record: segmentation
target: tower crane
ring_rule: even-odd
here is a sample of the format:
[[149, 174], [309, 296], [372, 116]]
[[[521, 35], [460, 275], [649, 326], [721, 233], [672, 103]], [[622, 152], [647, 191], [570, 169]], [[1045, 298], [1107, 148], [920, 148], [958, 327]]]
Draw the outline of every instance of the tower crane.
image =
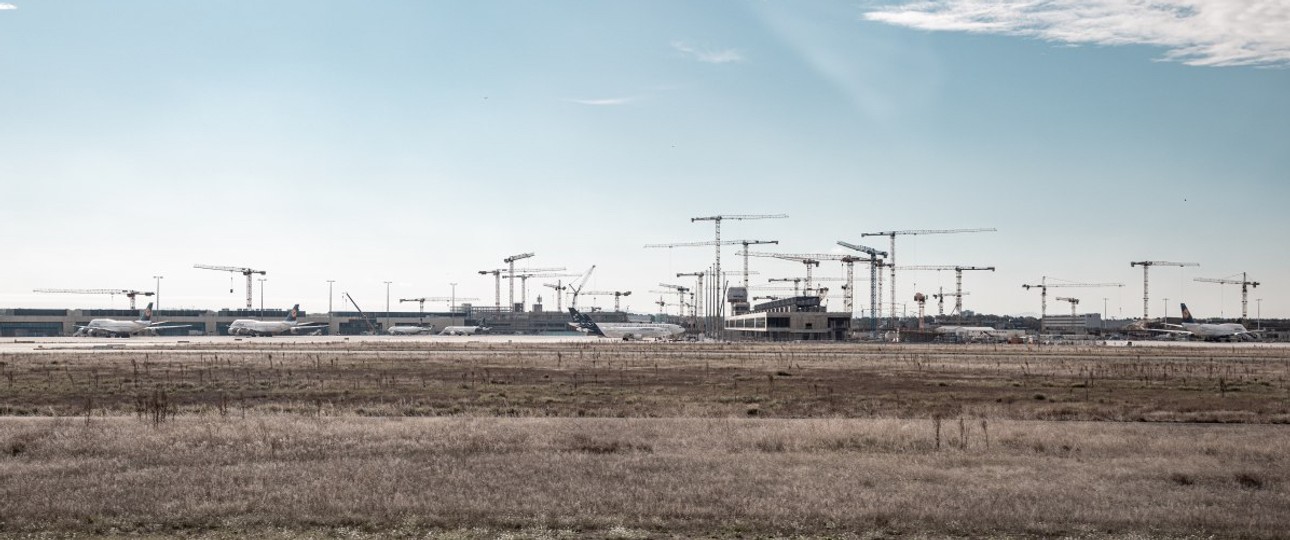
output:
[[970, 292], [956, 292], [946, 293], [942, 291], [931, 296], [938, 300], [938, 316], [943, 316], [944, 314], [943, 307], [944, 309], [944, 298], [948, 296], [951, 297], [959, 298], [970, 294]]
[[956, 300], [955, 305], [951, 314], [962, 315], [962, 277], [964, 271], [996, 271], [995, 266], [985, 267], [950, 265], [917, 265], [913, 266], [901, 266], [897, 268], [900, 270], [925, 270], [946, 271], [953, 270], [955, 273], [956, 284], [954, 296]]
[[[508, 275], [515, 275], [511, 272], [530, 273], [564, 271], [566, 268], [560, 267], [558, 268], [505, 268], [489, 270], [480, 270], [477, 274], [484, 275], [493, 275], [495, 282], [495, 308], [500, 312], [501, 308], [500, 301], [500, 276], [504, 273], [508, 273]], [[509, 309], [513, 309], [513, 305]]]
[[1076, 308], [1080, 301], [1078, 298], [1068, 297], [1055, 297], [1056, 300], [1061, 301], [1069, 302], [1071, 307], [1072, 325], [1074, 320], [1077, 315]]
[[838, 240], [837, 245], [867, 254], [870, 268], [871, 298], [870, 312], [872, 331], [877, 333], [877, 325], [879, 297], [879, 279], [878, 268], [884, 263], [879, 257], [887, 257], [887, 252], [881, 251], [865, 246]]
[[847, 284], [844, 288], [844, 304], [848, 312], [853, 312], [852, 300], [853, 288], [853, 264], [858, 261], [863, 263], [864, 259], [848, 255], [826, 254], [782, 254], [744, 251], [742, 254], [761, 257], [769, 257], [795, 261], [803, 263], [806, 268], [806, 272], [804, 292], [812, 290], [813, 279], [812, 274], [812, 267], [818, 267], [822, 260], [842, 261], [847, 271]]
[[506, 257], [502, 261], [508, 265], [508, 285], [509, 289], [508, 296], [508, 308], [514, 309], [514, 297], [515, 261], [521, 260], [535, 256], [533, 252], [527, 252]]
[[614, 308], [615, 312], [620, 311], [620, 298], [624, 296], [630, 296], [632, 291], [585, 291], [580, 293], [581, 295], [596, 296], [614, 296]]
[[878, 236], [886, 236], [890, 238], [889, 257], [887, 263], [890, 267], [891, 315], [893, 327], [895, 327], [896, 317], [896, 244], [896, 237], [903, 235], [950, 234], [959, 233], [996, 232], [996, 228], [971, 228], [968, 229], [909, 230], [887, 231], [868, 233], [861, 233], [861, 237]]
[[[724, 214], [712, 216], [691, 218], [691, 222], [704, 221], [712, 221], [714, 224], [714, 231], [715, 259], [713, 274], [719, 276], [724, 276], [721, 269], [721, 223], [725, 220], [749, 220], [772, 219], [783, 219], [789, 216], [785, 214], [748, 214], [738, 215]], [[719, 317], [723, 315], [722, 309], [718, 306], [716, 315]], [[747, 248], [743, 250], [747, 253]]]
[[1143, 266], [1144, 280], [1143, 294], [1144, 306], [1143, 319], [1147, 320], [1149, 312], [1149, 298], [1148, 294], [1149, 274], [1150, 267], [1155, 266], [1175, 266], [1180, 267], [1199, 266], [1199, 263], [1189, 262], [1152, 261], [1147, 260], [1131, 262], [1131, 267], [1138, 266]]
[[597, 266], [593, 264], [587, 271], [574, 281], [568, 285], [568, 289], [572, 292], [571, 305], [573, 308], [577, 308], [577, 298], [581, 291], [586, 285], [591, 275]]
[[195, 264], [194, 268], [220, 271], [224, 271], [243, 274], [246, 279], [246, 309], [250, 310], [253, 306], [253, 274], [267, 275], [267, 271], [243, 267], [223, 266], [213, 265]]
[[[731, 240], [717, 242], [711, 241], [691, 242], [664, 244], [648, 244], [643, 247], [648, 248], [665, 248], [722, 245], [742, 245], [745, 253], [750, 245], [771, 244], [778, 244], [778, 240]], [[749, 265], [748, 258], [745, 254], [743, 258], [743, 287], [749, 287], [749, 274], [755, 274], [755, 272], [749, 273]]]
[[423, 323], [424, 315], [424, 305], [427, 300], [431, 299], [426, 297], [420, 297], [422, 298], [402, 299], [397, 300], [400, 304], [406, 302], [419, 302], [419, 316], [418, 318], [419, 324]]
[[1123, 287], [1123, 283], [1084, 283], [1068, 282], [1064, 280], [1060, 283], [1055, 283], [1051, 284], [1047, 283], [1048, 276], [1041, 276], [1041, 284], [1023, 284], [1022, 287], [1027, 290], [1038, 287], [1041, 291], [1041, 306], [1040, 329], [1041, 334], [1045, 331], [1045, 326], [1047, 289], [1052, 288], [1081, 287]]
[[[478, 300], [477, 298], [469, 297], [425, 297], [405, 299], [398, 299], [399, 303], [408, 302], [419, 302], [419, 321], [422, 321], [424, 316], [424, 305], [427, 301], [436, 302], [441, 301], [454, 303], [458, 300]], [[455, 305], [450, 307], [450, 310], [455, 310]]]
[[[686, 293], [691, 292], [690, 288], [679, 285], [663, 283], [658, 283], [659, 286], [669, 289], [678, 294], [678, 303], [685, 306], [685, 297]], [[691, 304], [692, 311], [695, 305]], [[697, 318], [697, 312], [693, 315]]]
[[559, 274], [537, 273], [519, 273], [514, 276], [521, 280], [521, 305], [527, 305], [527, 279], [534, 278], [552, 278], [579, 277], [575, 274]]
[[123, 289], [69, 289], [43, 288], [41, 289], [34, 289], [33, 292], [40, 293], [56, 293], [79, 294], [106, 294], [114, 296], [118, 294], [126, 296], [129, 300], [130, 310], [136, 310], [136, 297], [140, 295], [146, 296], [154, 296], [154, 292]]
[[704, 294], [704, 277], [708, 272], [691, 272], [677, 273], [675, 277], [695, 277], [696, 283], [693, 289], [695, 295], [694, 308], [695, 316], [708, 315], [705, 309]]
[[543, 283], [543, 286], [553, 289], [557, 295], [557, 312], [563, 312], [562, 302], [563, 292], [568, 288], [560, 279], [555, 284], [549, 283]]
[[1240, 280], [1229, 279], [1225, 278], [1195, 278], [1194, 281], [1200, 282], [1224, 284], [1237, 284], [1241, 285], [1242, 299], [1242, 319], [1247, 319], [1248, 293], [1249, 287], [1258, 287], [1261, 283], [1248, 280], [1247, 274], [1242, 271]]
[[[789, 282], [793, 283], [793, 290], [795, 295], [800, 294], [810, 294], [812, 289], [801, 290], [800, 285], [806, 278], [796, 277], [790, 278], [769, 278], [767, 282]], [[846, 278], [837, 277], [815, 277], [811, 279], [813, 283], [826, 282], [843, 282], [845, 287]]]

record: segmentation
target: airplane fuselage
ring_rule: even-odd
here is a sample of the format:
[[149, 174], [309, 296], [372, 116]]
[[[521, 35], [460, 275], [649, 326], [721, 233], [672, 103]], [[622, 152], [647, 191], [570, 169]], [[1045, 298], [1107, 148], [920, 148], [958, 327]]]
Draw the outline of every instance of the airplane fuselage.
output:
[[249, 319], [237, 319], [228, 328], [229, 335], [244, 336], [270, 336], [289, 332], [294, 333], [298, 330], [306, 329], [315, 330], [319, 328], [318, 326], [300, 326], [296, 321], [261, 321]]
[[1252, 336], [1248, 329], [1238, 323], [1223, 323], [1219, 324], [1205, 323], [1182, 323], [1181, 326], [1186, 330], [1192, 333], [1194, 336], [1208, 340], [1231, 339], [1246, 339], [1247, 336]]
[[386, 331], [392, 335], [413, 335], [428, 334], [435, 330], [433, 326], [424, 327], [420, 326], [392, 326]]
[[649, 324], [615, 323], [598, 323], [597, 325], [605, 337], [615, 339], [629, 340], [652, 339], [673, 339], [685, 333], [685, 329], [678, 325], [665, 323]]
[[448, 326], [443, 329], [438, 335], [472, 335], [481, 331], [481, 326]]
[[79, 329], [77, 333], [87, 335], [93, 337], [126, 337], [140, 333], [149, 329], [151, 323], [144, 321], [126, 321], [111, 319], [93, 319], [85, 326]]

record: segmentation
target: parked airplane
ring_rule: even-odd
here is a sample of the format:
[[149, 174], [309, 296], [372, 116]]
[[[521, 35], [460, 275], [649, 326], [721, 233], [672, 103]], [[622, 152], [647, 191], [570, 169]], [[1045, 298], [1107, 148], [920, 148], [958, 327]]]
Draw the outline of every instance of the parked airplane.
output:
[[438, 335], [470, 335], [487, 332], [491, 328], [483, 326], [446, 326]]
[[285, 319], [281, 321], [262, 321], [251, 319], [239, 319], [232, 322], [228, 329], [228, 335], [245, 336], [261, 336], [266, 337], [283, 333], [297, 334], [304, 331], [312, 332], [321, 330], [327, 323], [299, 323], [297, 320], [299, 304], [295, 304], [291, 309]]
[[192, 325], [174, 325], [162, 326], [166, 323], [152, 321], [153, 312], [152, 311], [153, 303], [149, 303], [140, 313], [139, 321], [123, 321], [112, 319], [94, 319], [84, 326], [78, 326], [74, 336], [104, 337], [127, 337], [143, 333], [155, 335], [156, 330], [182, 328], [188, 328]]
[[428, 334], [432, 333], [434, 329], [434, 325], [424, 326], [397, 326], [392, 326], [386, 331], [392, 335], [413, 335]]
[[1182, 319], [1180, 325], [1165, 323], [1165, 326], [1172, 327], [1176, 329], [1149, 329], [1150, 331], [1174, 334], [1188, 335], [1209, 341], [1257, 340], [1257, 332], [1250, 331], [1238, 323], [1199, 323], [1195, 321], [1185, 303], [1181, 304]]
[[588, 316], [571, 307], [569, 311], [574, 320], [569, 325], [582, 332], [603, 337], [626, 340], [638, 340], [646, 338], [665, 339], [675, 339], [684, 334], [685, 329], [679, 325], [667, 323], [596, 323]]

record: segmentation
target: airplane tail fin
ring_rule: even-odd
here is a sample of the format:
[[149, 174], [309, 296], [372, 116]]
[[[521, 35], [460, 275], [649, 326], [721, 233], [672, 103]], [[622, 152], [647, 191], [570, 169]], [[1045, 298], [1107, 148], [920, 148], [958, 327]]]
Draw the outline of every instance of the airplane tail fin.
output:
[[603, 332], [595, 322], [587, 315], [579, 312], [574, 308], [570, 306], [569, 311], [573, 319], [573, 325], [578, 328], [598, 336], [604, 336]]
[[288, 322], [296, 322], [298, 316], [299, 304], [295, 304], [288, 313], [288, 314], [285, 320]]
[[150, 301], [144, 309], [140, 311], [140, 322], [151, 322], [153, 317], [153, 303]]
[[1182, 322], [1187, 323], [1194, 323], [1195, 321], [1185, 303], [1181, 303]]

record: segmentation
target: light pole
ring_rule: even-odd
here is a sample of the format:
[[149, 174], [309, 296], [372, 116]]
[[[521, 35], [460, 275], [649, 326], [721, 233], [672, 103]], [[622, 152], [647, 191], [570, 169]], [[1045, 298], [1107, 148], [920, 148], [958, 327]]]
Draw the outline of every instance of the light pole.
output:
[[1163, 317], [1162, 322], [1166, 324], [1168, 323], [1167, 309], [1168, 307], [1168, 298], [1163, 298]]
[[450, 325], [455, 325], [455, 288], [458, 283], [452, 282], [454, 283], [450, 283], [451, 288], [450, 307]]
[[266, 280], [265, 278], [258, 278], [260, 285], [261, 290], [260, 293], [260, 317], [263, 318], [264, 316], [264, 284]]
[[332, 306], [333, 298], [333, 290], [334, 280], [326, 280], [329, 285], [328, 318], [328, 330], [329, 336], [332, 332], [333, 318], [333, 310]]
[[386, 286], [386, 322], [385, 327], [387, 330], [390, 326], [391, 315], [390, 312], [390, 287], [391, 281], [383, 281]]
[[1107, 313], [1107, 302], [1110, 298], [1105, 297], [1103, 298], [1104, 304], [1103, 314], [1102, 321], [1102, 329], [1105, 329]]
[[156, 281], [155, 290], [155, 299], [156, 311], [159, 312], [161, 307], [160, 304], [160, 286], [159, 284], [160, 280], [164, 278], [164, 276], [158, 275], [153, 276]]

